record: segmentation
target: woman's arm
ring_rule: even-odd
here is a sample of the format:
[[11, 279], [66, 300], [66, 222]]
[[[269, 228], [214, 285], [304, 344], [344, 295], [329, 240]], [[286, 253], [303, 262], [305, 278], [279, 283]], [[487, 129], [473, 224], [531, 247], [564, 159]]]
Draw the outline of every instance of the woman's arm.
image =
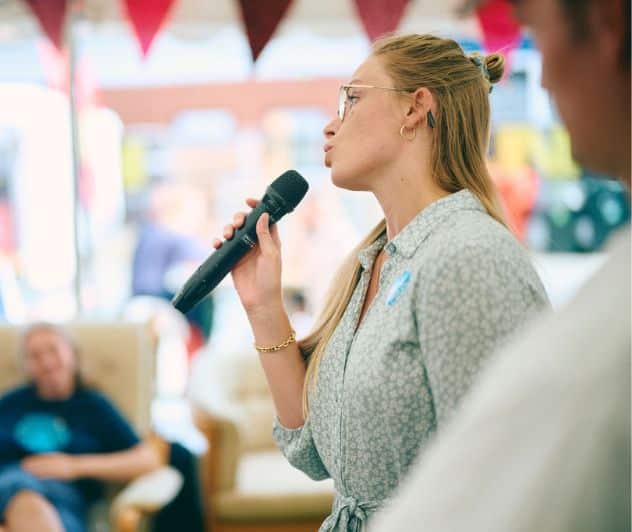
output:
[[458, 405], [491, 355], [509, 336], [523, 326], [537, 310], [546, 305], [546, 295], [530, 288], [531, 267], [526, 258], [521, 256], [522, 250], [504, 240], [486, 240], [475, 244], [457, 245], [448, 250], [443, 250], [420, 293], [417, 309], [421, 347], [432, 392], [438, 425], [442, 426]]
[[[305, 377], [305, 364], [297, 344], [295, 341], [278, 352], [260, 353], [260, 360], [266, 376], [279, 420], [283, 426], [292, 429], [302, 426], [304, 422], [302, 410], [302, 394]], [[270, 306], [260, 313], [252, 312], [248, 314], [255, 340], [256, 345], [266, 347], [278, 345], [288, 338], [291, 331], [291, 324], [281, 303], [275, 306]]]
[[[271, 347], [282, 343], [290, 336], [291, 326], [283, 305], [281, 283], [281, 246], [276, 225], [269, 229], [269, 215], [265, 213], [257, 220], [256, 229], [259, 244], [231, 270], [233, 281], [252, 328], [256, 346]], [[260, 357], [279, 419], [284, 426], [291, 429], [302, 426], [304, 422], [302, 411], [302, 395], [305, 376], [305, 364], [296, 342], [276, 352], [262, 353]], [[244, 212], [235, 214], [234, 223], [225, 227], [223, 236], [228, 239], [232, 238], [235, 230], [243, 225], [246, 216]], [[248, 199], [247, 204], [252, 208], [256, 207], [258, 200]], [[221, 242], [216, 240], [214, 246], [219, 249]]]
[[158, 452], [148, 442], [143, 442], [127, 450], [109, 453], [71, 455], [63, 453], [53, 453], [29, 456], [22, 461], [22, 467], [27, 471], [41, 478], [53, 478], [61, 480], [73, 480], [81, 478], [91, 478], [104, 481], [125, 482], [156, 469], [162, 465], [162, 461]]

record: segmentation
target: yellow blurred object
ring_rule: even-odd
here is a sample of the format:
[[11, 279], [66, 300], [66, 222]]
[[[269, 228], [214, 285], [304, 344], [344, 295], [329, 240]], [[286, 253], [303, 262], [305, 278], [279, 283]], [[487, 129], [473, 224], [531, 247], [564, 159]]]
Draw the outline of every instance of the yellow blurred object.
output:
[[570, 137], [567, 132], [563, 127], [558, 125], [552, 128], [549, 132], [540, 134], [534, 147], [535, 158], [539, 167], [547, 177], [554, 179], [577, 179], [580, 174], [579, 168], [572, 158], [571, 152]]
[[510, 125], [499, 128], [494, 137], [495, 153], [494, 160], [508, 176], [527, 166], [535, 167], [544, 177], [554, 179], [574, 179], [579, 177], [579, 169], [571, 156], [570, 138], [567, 132], [562, 126], [558, 125], [546, 132], [540, 131], [529, 125]]
[[145, 147], [139, 140], [132, 138], [126, 138], [123, 143], [122, 150], [123, 181], [126, 190], [131, 191], [138, 190], [144, 187], [147, 183], [149, 177], [147, 174], [147, 159]]
[[536, 136], [535, 130], [529, 126], [523, 125], [514, 125], [500, 128], [496, 134], [494, 141], [495, 143], [495, 159], [498, 165], [502, 167], [505, 172], [510, 173], [523, 167], [528, 164], [533, 148]]

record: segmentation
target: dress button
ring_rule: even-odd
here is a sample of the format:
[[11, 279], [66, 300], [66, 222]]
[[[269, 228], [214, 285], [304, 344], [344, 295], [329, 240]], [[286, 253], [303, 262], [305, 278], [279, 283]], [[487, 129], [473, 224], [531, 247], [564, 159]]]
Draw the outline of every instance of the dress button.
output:
[[392, 243], [388, 243], [386, 246], [386, 250], [389, 255], [393, 255], [395, 252], [396, 248], [394, 244]]

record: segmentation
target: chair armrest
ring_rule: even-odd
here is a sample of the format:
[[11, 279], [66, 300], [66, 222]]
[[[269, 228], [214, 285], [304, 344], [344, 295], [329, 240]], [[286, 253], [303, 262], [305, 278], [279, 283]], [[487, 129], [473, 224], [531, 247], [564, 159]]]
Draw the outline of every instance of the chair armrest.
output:
[[171, 447], [170, 443], [157, 434], [150, 432], [145, 438], [145, 442], [152, 448], [159, 458], [161, 464], [165, 465], [169, 463], [170, 447]]
[[221, 491], [232, 490], [236, 483], [238, 463], [241, 455], [241, 448], [239, 431], [235, 422], [207, 411], [195, 403], [192, 406], [193, 419], [196, 426], [205, 436], [209, 444], [208, 449], [202, 458], [202, 481], [205, 492], [212, 494]]
[[183, 479], [180, 473], [170, 466], [164, 466], [154, 471], [141, 476], [129, 483], [113, 500], [111, 510], [111, 516], [117, 532], [135, 531], [142, 517], [156, 512], [170, 502], [178, 493], [183, 483]]

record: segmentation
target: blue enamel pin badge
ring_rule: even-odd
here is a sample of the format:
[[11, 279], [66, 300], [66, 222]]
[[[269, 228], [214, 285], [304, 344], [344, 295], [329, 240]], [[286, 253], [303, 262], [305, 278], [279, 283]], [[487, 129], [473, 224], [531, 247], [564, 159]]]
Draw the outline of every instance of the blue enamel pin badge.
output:
[[406, 270], [397, 278], [391, 287], [387, 299], [387, 306], [393, 306], [396, 301], [399, 297], [404, 291], [408, 285], [410, 281], [411, 275], [410, 271]]

